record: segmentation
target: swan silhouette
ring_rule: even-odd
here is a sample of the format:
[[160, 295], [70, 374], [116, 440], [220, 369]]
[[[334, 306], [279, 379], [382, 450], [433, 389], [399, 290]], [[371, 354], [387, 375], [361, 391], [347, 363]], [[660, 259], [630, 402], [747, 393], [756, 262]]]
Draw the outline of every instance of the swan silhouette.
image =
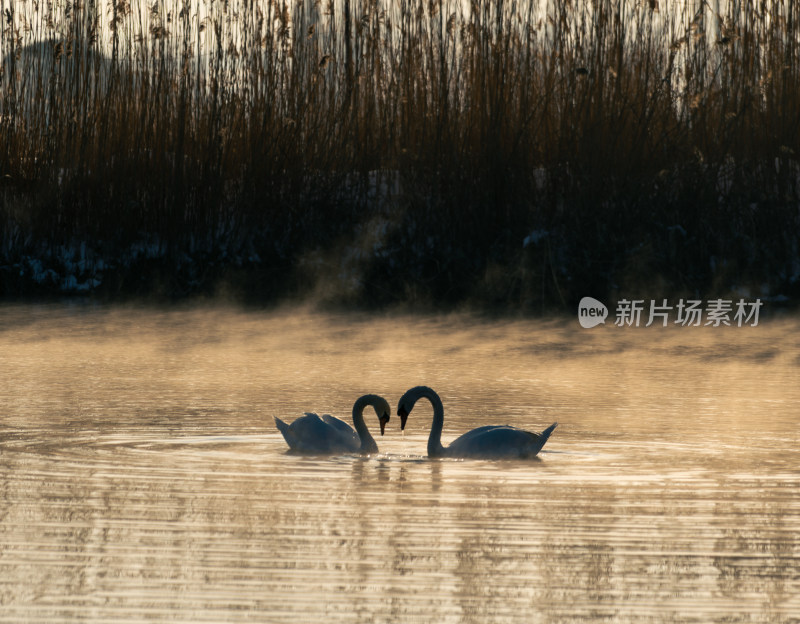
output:
[[398, 402], [397, 412], [401, 420], [401, 429], [405, 428], [407, 418], [419, 398], [427, 398], [433, 406], [434, 414], [432, 426], [428, 441], [428, 456], [434, 458], [442, 457], [488, 459], [521, 459], [535, 457], [542, 448], [558, 423], [554, 423], [540, 434], [530, 432], [507, 425], [478, 427], [458, 437], [447, 447], [443, 447], [441, 440], [444, 418], [444, 412], [441, 400], [435, 391], [425, 386], [417, 386], [407, 391]]
[[385, 399], [377, 395], [369, 394], [357, 399], [353, 407], [352, 414], [355, 430], [343, 421], [327, 414], [320, 417], [315, 413], [306, 412], [304, 416], [296, 419], [290, 426], [275, 416], [275, 423], [293, 453], [302, 454], [335, 454], [353, 452], [364, 454], [377, 453], [378, 448], [364, 421], [363, 411], [367, 405], [373, 406], [379, 419], [382, 436], [390, 417], [391, 408]]

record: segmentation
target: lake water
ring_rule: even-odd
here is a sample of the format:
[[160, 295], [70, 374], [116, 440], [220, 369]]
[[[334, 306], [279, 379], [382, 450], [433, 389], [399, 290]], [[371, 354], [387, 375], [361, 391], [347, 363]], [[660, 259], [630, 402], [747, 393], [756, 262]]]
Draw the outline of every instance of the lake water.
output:
[[[334, 622], [800, 622], [800, 463], [798, 455], [800, 324], [795, 318], [764, 320], [757, 327], [581, 328], [576, 319], [496, 321], [463, 316], [377, 316], [321, 314], [302, 310], [246, 312], [225, 308], [170, 310], [65, 305], [0, 307], [0, 622]], [[432, 410], [424, 400], [413, 411], [404, 436], [395, 414], [381, 438], [370, 407], [366, 414], [382, 453], [372, 457], [307, 458], [289, 455], [271, 417], [289, 420], [315, 409], [348, 419], [353, 402], [361, 393], [381, 393], [394, 408], [403, 391], [420, 383], [437, 389], [445, 405], [444, 443], [476, 425], [508, 423], [537, 431], [557, 420], [560, 424], [537, 461], [519, 462], [427, 460], [425, 451]]]

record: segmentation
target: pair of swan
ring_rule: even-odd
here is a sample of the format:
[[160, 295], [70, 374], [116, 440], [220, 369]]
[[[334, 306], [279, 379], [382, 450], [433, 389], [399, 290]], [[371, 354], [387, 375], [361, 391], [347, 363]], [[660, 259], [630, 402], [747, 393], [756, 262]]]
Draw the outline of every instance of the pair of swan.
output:
[[[433, 421], [427, 447], [429, 457], [436, 458], [441, 457], [487, 459], [522, 459], [535, 457], [558, 424], [554, 423], [540, 434], [530, 432], [507, 425], [478, 427], [460, 436], [447, 447], [442, 446], [441, 440], [444, 418], [443, 404], [435, 391], [425, 386], [417, 386], [407, 391], [400, 399], [397, 410], [401, 420], [401, 430], [405, 429], [408, 416], [420, 398], [426, 398], [431, 402], [434, 412]], [[364, 395], [354, 403], [352, 416], [356, 431], [342, 421], [329, 415], [318, 416], [310, 412], [288, 425], [276, 417], [275, 422], [293, 452], [308, 454], [331, 454], [351, 452], [366, 454], [378, 452], [378, 448], [364, 421], [363, 411], [367, 405], [373, 406], [379, 419], [382, 436], [391, 414], [387, 401], [378, 395]]]

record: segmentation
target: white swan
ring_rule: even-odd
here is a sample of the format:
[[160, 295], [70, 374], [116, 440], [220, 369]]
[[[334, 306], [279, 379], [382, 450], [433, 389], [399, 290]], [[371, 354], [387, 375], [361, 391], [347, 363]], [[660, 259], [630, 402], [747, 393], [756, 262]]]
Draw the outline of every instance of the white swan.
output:
[[387, 401], [378, 395], [368, 394], [357, 399], [353, 407], [352, 415], [355, 431], [346, 423], [327, 414], [320, 417], [314, 413], [307, 413], [289, 425], [274, 416], [275, 424], [284, 437], [292, 452], [302, 454], [333, 454], [355, 452], [364, 454], [377, 453], [378, 448], [364, 421], [363, 412], [367, 405], [372, 405], [379, 419], [382, 436], [390, 415], [391, 409]]
[[407, 391], [399, 400], [397, 412], [401, 420], [401, 429], [404, 429], [408, 416], [419, 398], [426, 398], [432, 403], [434, 412], [433, 422], [428, 441], [428, 457], [474, 458], [481, 459], [508, 459], [531, 458], [537, 455], [558, 424], [554, 423], [540, 434], [530, 432], [507, 425], [495, 426], [483, 426], [472, 430], [457, 438], [447, 447], [442, 446], [441, 440], [444, 418], [443, 406], [440, 398], [430, 387], [418, 386]]

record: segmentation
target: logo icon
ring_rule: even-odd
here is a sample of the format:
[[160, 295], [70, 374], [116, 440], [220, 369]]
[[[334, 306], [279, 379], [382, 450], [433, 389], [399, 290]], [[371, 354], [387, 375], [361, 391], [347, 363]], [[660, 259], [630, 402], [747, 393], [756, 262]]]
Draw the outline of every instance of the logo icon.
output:
[[600, 324], [604, 324], [608, 314], [608, 309], [603, 303], [591, 297], [584, 297], [579, 301], [578, 312], [578, 318], [580, 325], [584, 328], [592, 328]]

